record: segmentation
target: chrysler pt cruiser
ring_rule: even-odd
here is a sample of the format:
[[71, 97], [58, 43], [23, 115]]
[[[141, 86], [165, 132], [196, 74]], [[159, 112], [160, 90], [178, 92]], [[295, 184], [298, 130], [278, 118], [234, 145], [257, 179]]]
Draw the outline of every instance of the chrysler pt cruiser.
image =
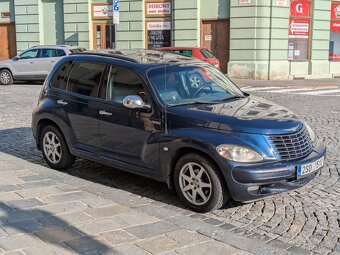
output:
[[33, 113], [32, 127], [37, 146], [49, 166], [59, 170], [66, 169], [74, 163], [75, 157], [87, 159], [164, 182], [170, 187], [174, 187], [183, 203], [197, 212], [207, 212], [221, 207], [229, 200], [248, 202], [301, 187], [311, 181], [324, 164], [326, 150], [324, 145], [318, 141], [311, 127], [287, 109], [265, 99], [244, 93], [216, 68], [198, 60], [176, 54], [145, 50], [133, 50], [131, 51], [102, 51], [86, 52], [65, 57], [57, 63], [45, 81], [38, 103]]

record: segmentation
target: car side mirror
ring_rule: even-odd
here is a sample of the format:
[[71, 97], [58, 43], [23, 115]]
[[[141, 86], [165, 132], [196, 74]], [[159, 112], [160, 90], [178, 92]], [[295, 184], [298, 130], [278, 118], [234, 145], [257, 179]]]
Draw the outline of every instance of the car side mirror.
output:
[[145, 103], [140, 96], [136, 95], [128, 95], [130, 96], [126, 96], [123, 101], [123, 105], [127, 108], [132, 109], [143, 109], [147, 110], [151, 109], [151, 107], [150, 105]]
[[12, 59], [15, 61], [19, 60], [20, 58], [20, 56], [16, 56]]

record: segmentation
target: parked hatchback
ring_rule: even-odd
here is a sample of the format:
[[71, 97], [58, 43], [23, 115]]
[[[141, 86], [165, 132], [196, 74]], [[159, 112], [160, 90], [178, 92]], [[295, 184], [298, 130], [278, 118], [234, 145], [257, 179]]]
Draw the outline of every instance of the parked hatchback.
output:
[[74, 46], [60, 45], [58, 46], [35, 46], [23, 52], [17, 56], [12, 59], [0, 62], [0, 84], [5, 85], [9, 85], [16, 81], [43, 81], [57, 61], [64, 56], [74, 53], [81, 52], [86, 49], [80, 47]]
[[163, 51], [170, 52], [187, 56], [199, 59], [212, 65], [219, 69], [220, 69], [220, 63], [218, 59], [208, 50], [204, 48], [188, 47], [162, 47], [164, 48], [160, 48], [157, 50]]
[[248, 202], [301, 187], [311, 181], [324, 164], [325, 146], [317, 140], [312, 129], [289, 110], [267, 100], [244, 93], [218, 70], [210, 65], [184, 56], [156, 51], [113, 51], [109, 53], [90, 52], [65, 57], [55, 66], [46, 80], [40, 95], [39, 101], [33, 113], [32, 127], [37, 146], [41, 150], [46, 161], [53, 169], [66, 169], [73, 164], [75, 157], [80, 157], [155, 179], [167, 183], [169, 187], [174, 187], [184, 203], [195, 211], [206, 212], [219, 208], [229, 200]]

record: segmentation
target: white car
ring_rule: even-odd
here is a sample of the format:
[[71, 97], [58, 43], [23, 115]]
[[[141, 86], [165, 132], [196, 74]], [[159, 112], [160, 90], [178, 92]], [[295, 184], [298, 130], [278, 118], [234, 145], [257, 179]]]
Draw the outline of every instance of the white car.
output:
[[59, 59], [67, 55], [84, 51], [85, 49], [77, 46], [61, 45], [56, 46], [35, 46], [23, 52], [17, 56], [12, 59], [6, 60], [0, 62], [0, 84], [5, 85], [9, 85], [16, 81], [40, 81], [44, 80], [49, 73], [52, 68]]

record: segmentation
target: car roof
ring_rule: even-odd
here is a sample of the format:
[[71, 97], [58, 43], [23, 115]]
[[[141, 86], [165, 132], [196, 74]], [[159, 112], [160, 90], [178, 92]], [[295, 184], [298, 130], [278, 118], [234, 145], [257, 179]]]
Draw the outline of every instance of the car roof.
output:
[[135, 49], [137, 50], [94, 50], [71, 54], [71, 57], [88, 57], [90, 56], [100, 58], [104, 57], [106, 58], [125, 61], [128, 62], [136, 67], [147, 69], [156, 65], [169, 65], [194, 64], [202, 64], [202, 61], [189, 57], [177, 54], [155, 50]]
[[40, 48], [47, 48], [62, 49], [75, 49], [82, 48], [82, 47], [74, 45], [37, 45], [32, 47], [29, 49]]
[[196, 47], [188, 47], [182, 46], [184, 47], [163, 47], [158, 50], [192, 50], [197, 49], [199, 50], [204, 48]]

